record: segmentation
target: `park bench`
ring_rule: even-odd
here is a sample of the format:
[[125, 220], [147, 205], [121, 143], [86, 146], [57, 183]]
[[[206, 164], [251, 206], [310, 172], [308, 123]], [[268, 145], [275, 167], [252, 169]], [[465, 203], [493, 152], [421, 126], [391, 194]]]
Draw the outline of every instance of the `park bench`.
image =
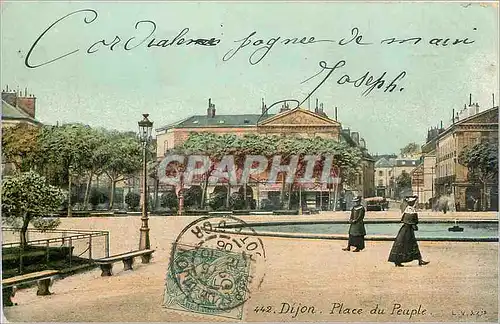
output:
[[56, 270], [46, 270], [42, 271], [36, 272], [20, 275], [2, 280], [2, 284], [3, 306], [12, 306], [13, 304], [11, 298], [15, 295], [14, 286], [26, 283], [37, 281], [38, 289], [36, 294], [41, 296], [46, 295], [50, 295], [49, 286], [50, 286], [51, 278], [58, 274], [60, 272]]
[[135, 257], [140, 256], [142, 257], [142, 263], [149, 263], [152, 253], [156, 250], [146, 249], [144, 250], [138, 250], [119, 254], [100, 259], [96, 259], [94, 262], [99, 265], [102, 271], [101, 276], [112, 276], [112, 264], [118, 261], [123, 261], [124, 266], [124, 270], [133, 270], [132, 265]]

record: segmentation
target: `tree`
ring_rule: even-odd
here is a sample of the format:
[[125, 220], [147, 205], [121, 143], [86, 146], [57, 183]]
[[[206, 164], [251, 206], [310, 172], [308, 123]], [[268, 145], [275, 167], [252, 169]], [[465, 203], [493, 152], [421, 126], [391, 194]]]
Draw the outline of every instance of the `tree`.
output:
[[[319, 155], [323, 158], [316, 164], [315, 173], [315, 178], [319, 180], [326, 155], [333, 155], [333, 165], [339, 168], [341, 177], [345, 183], [351, 184], [359, 170], [362, 153], [358, 147], [352, 147], [345, 143], [331, 139], [315, 138], [286, 137], [274, 135], [273, 136], [253, 134], [249, 134], [239, 137], [233, 134], [192, 133], [184, 144], [174, 149], [175, 153], [187, 155], [192, 154], [207, 155], [214, 162], [204, 176], [205, 184], [202, 197], [206, 195], [208, 179], [215, 169], [215, 165], [226, 155], [230, 155], [234, 157], [235, 168], [242, 170], [247, 155], [260, 155], [270, 159], [277, 155], [281, 155], [281, 164], [289, 163], [292, 155], [299, 155], [298, 169], [297, 174], [303, 173], [305, 169], [304, 155]], [[227, 209], [230, 203], [230, 184], [228, 182], [225, 201]], [[282, 185], [281, 201], [284, 201], [286, 183], [285, 177], [281, 177]], [[289, 185], [289, 192], [293, 191], [293, 186]]]
[[2, 185], [2, 210], [3, 222], [15, 227], [20, 227], [20, 240], [23, 250], [27, 245], [26, 233], [30, 222], [37, 228], [44, 229], [51, 229], [57, 227], [61, 221], [46, 220], [43, 216], [47, 216], [58, 208], [64, 199], [64, 194], [59, 188], [49, 185], [44, 177], [33, 171], [29, 171], [13, 177], [4, 178]]
[[34, 161], [34, 157], [37, 151], [37, 139], [40, 132], [40, 128], [25, 123], [21, 123], [11, 127], [7, 127], [3, 129], [2, 136], [2, 153], [5, 157], [8, 163], [13, 163], [18, 171], [24, 172], [28, 171], [35, 166]]
[[161, 195], [160, 201], [160, 205], [165, 208], [165, 207], [171, 209], [177, 209], [178, 207], [178, 198], [175, 192], [176, 191], [167, 191]]
[[400, 150], [402, 158], [403, 157], [405, 157], [417, 155], [420, 153], [421, 153], [421, 149], [419, 145], [414, 142], [408, 144]]
[[[60, 126], [44, 126], [38, 138], [38, 144], [39, 148], [37, 156], [37, 160], [44, 174], [51, 178], [53, 183], [60, 184], [67, 184], [67, 190], [71, 193], [73, 178], [80, 176], [85, 172], [86, 168], [89, 164], [88, 160], [92, 153], [92, 133], [89, 126], [81, 124], [67, 124]], [[71, 194], [69, 194], [67, 203], [68, 207], [68, 218], [72, 213]]]
[[497, 182], [498, 176], [498, 144], [484, 141], [471, 146], [467, 146], [458, 156], [458, 162], [468, 168], [468, 176], [469, 181], [478, 183], [482, 185], [481, 193], [482, 209], [486, 209], [486, 190], [488, 182]]
[[407, 189], [411, 189], [412, 183], [411, 175], [407, 172], [404, 169], [401, 174], [396, 178], [396, 183], [398, 190], [399, 193], [404, 190]]
[[113, 208], [115, 187], [117, 182], [128, 179], [141, 170], [142, 150], [139, 142], [135, 135], [128, 133], [115, 132], [109, 133], [109, 140], [103, 148], [105, 150], [109, 153], [109, 157], [103, 168], [111, 183], [110, 194], [110, 200], [109, 209]]
[[125, 197], [125, 202], [128, 206], [129, 208], [133, 210], [139, 206], [140, 202], [140, 195], [137, 193], [131, 191], [127, 193]]
[[[87, 207], [89, 203], [89, 199], [92, 199], [91, 194], [91, 187], [93, 176], [100, 176], [104, 171], [105, 166], [110, 162], [111, 154], [108, 148], [109, 136], [109, 132], [104, 129], [89, 129], [89, 140], [88, 144], [89, 156], [83, 161], [84, 163], [83, 167], [86, 174], [87, 180], [84, 197], [84, 206]], [[95, 196], [94, 201], [95, 203]]]

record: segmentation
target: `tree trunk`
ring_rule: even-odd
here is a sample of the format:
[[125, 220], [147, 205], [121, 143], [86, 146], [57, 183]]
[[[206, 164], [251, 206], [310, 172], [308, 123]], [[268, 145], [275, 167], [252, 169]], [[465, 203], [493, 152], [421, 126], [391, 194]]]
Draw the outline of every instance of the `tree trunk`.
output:
[[286, 184], [285, 181], [285, 177], [283, 173], [282, 175], [282, 186], [280, 194], [280, 200], [281, 208], [285, 207], [284, 206], [284, 200], [285, 200], [284, 196]]
[[152, 211], [156, 211], [158, 209], [159, 203], [159, 179], [155, 178], [154, 191], [154, 205]]
[[116, 182], [115, 180], [111, 180], [110, 197], [109, 201], [109, 205], [108, 210], [111, 210], [113, 208], [114, 202], [114, 198], [115, 192]]
[[25, 215], [23, 220], [23, 224], [20, 231], [20, 244], [21, 250], [24, 250], [27, 246], [27, 238], [26, 236], [30, 218], [29, 219], [28, 215]]
[[487, 188], [486, 183], [486, 181], [483, 182], [482, 195], [482, 211], [486, 211], [487, 202], [486, 201], [486, 189], [487, 191], [486, 186]]
[[230, 191], [231, 187], [229, 182], [228, 181], [227, 190], [226, 205], [226, 209], [229, 210], [230, 206], [230, 199], [231, 193]]
[[72, 217], [72, 206], [71, 202], [72, 190], [72, 181], [70, 173], [68, 176], [68, 202], [67, 213], [67, 217]]
[[86, 211], [89, 201], [90, 191], [93, 175], [92, 171], [89, 175], [89, 179], [88, 179], [86, 188], [84, 198], [84, 207]]
[[209, 177], [207, 173], [207, 175], [204, 184], [200, 205], [200, 208], [203, 209], [205, 208], [205, 203], [208, 187]]
[[287, 209], [290, 210], [291, 208], [291, 200], [292, 190], [293, 184], [290, 184], [289, 187], [288, 192], [288, 196]]
[[243, 190], [244, 200], [245, 204], [244, 202], [245, 209], [249, 210], [248, 209], [248, 205], [247, 192], [247, 187], [246, 182], [243, 186]]

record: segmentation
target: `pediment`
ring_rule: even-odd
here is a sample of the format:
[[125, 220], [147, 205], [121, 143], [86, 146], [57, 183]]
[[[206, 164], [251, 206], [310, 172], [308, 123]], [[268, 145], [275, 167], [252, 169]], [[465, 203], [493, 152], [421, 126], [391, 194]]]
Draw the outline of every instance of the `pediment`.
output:
[[321, 126], [340, 127], [340, 123], [336, 121], [326, 117], [321, 116], [311, 111], [300, 108], [296, 108], [276, 115], [270, 118], [259, 124], [259, 126]]
[[494, 123], [498, 123], [498, 108], [494, 109], [490, 109], [477, 114], [477, 115], [472, 116], [462, 122], [465, 124], [483, 124]]

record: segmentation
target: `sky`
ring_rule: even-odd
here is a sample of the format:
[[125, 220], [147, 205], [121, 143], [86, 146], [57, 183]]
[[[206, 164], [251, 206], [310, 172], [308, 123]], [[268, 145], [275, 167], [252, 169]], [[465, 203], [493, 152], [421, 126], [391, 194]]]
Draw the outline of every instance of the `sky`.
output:
[[[355, 3], [169, 2], [2, 2], [1, 7], [1, 89], [26, 89], [37, 97], [36, 118], [46, 124], [80, 122], [93, 126], [135, 131], [143, 113], [149, 113], [155, 129], [193, 115], [206, 113], [208, 98], [216, 105], [217, 114], [260, 113], [261, 97], [269, 105], [280, 100], [291, 99], [302, 101], [317, 87], [311, 98], [311, 108], [317, 97], [332, 118], [336, 106], [342, 127], [360, 132], [370, 153], [396, 153], [409, 142], [425, 143], [428, 128], [437, 126], [442, 120], [445, 127], [450, 124], [452, 109], [459, 110], [468, 102], [470, 92], [482, 111], [493, 106], [493, 93], [498, 106], [498, 8], [491, 5], [456, 3]], [[215, 39], [216, 45], [147, 46], [176, 36], [187, 27], [186, 39]], [[380, 41], [393, 37], [400, 39], [422, 37], [418, 43], [387, 44]], [[305, 38], [306, 44], [283, 44], [285, 38]], [[250, 44], [234, 52], [249, 35]], [[108, 44], [117, 39], [121, 40], [111, 49], [98, 41]], [[451, 44], [457, 39], [466, 39], [471, 44]], [[268, 53], [257, 63], [259, 57], [272, 42]], [[367, 80], [374, 89], [368, 92]], [[269, 113], [279, 111], [277, 105]], [[306, 100], [301, 107], [308, 108]]]

